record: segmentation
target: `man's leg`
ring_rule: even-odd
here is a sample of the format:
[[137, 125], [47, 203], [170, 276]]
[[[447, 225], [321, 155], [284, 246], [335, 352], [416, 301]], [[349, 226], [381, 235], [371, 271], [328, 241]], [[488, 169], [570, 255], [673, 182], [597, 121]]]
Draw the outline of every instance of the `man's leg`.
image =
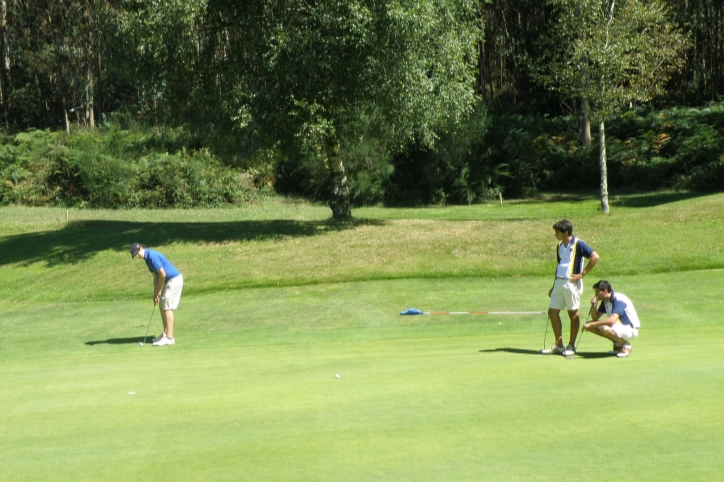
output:
[[171, 280], [164, 284], [163, 290], [161, 294], [161, 302], [159, 306], [164, 327], [164, 332], [167, 338], [173, 339], [174, 331], [174, 311], [178, 305], [180, 298], [183, 285], [183, 278], [180, 274], [178, 277]]
[[168, 338], [173, 338], [174, 313], [173, 310], [165, 310], [161, 309], [161, 315], [164, 327], [164, 332]]
[[619, 337], [615, 332], [610, 326], [600, 326], [598, 330], [591, 331], [592, 333], [605, 338], [609, 340], [622, 346], [628, 345], [630, 343], [623, 338]]
[[562, 323], [560, 317], [560, 311], [549, 307], [548, 314], [555, 337], [555, 345], [559, 347], [563, 347], [562, 340]]
[[579, 310], [568, 310], [568, 314], [571, 322], [570, 331], [570, 335], [569, 344], [575, 346], [576, 341], [580, 327], [580, 321]]

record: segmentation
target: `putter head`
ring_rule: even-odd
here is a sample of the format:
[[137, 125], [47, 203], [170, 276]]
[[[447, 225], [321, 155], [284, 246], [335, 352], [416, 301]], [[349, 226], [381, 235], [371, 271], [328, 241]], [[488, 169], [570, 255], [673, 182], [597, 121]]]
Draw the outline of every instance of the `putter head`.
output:
[[143, 346], [146, 344], [143, 342], [139, 342], [139, 346]]

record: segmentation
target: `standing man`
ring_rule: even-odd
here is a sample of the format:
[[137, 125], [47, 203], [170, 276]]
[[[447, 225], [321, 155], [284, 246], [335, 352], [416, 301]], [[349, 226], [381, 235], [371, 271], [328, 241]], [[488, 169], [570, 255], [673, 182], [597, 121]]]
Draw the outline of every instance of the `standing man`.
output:
[[[630, 299], [623, 294], [614, 292], [609, 282], [605, 280], [600, 280], [594, 285], [595, 295], [591, 301], [592, 321], [583, 325], [585, 330], [613, 341], [614, 345], [613, 351], [608, 353], [614, 354], [620, 358], [628, 357], [632, 349], [630, 341], [638, 336], [640, 322], [635, 309]], [[597, 310], [593, 309], [598, 301], [602, 302]], [[599, 320], [604, 314], [605, 318]]]
[[143, 258], [154, 279], [154, 305], [159, 304], [159, 309], [163, 323], [164, 332], [152, 340], [154, 346], [174, 345], [175, 341], [173, 335], [174, 311], [178, 306], [183, 286], [183, 278], [181, 274], [168, 260], [164, 255], [159, 252], [148, 249], [143, 245], [138, 243], [132, 243], [129, 248], [132, 258]]
[[[573, 236], [573, 227], [569, 220], [564, 219], [553, 225], [556, 238], [559, 242], [557, 246], [557, 265], [554, 285], [549, 291], [550, 302], [548, 314], [556, 339], [555, 345], [547, 349], [542, 350], [542, 354], [562, 354], [566, 356], [571, 356], [575, 354], [575, 343], [580, 325], [579, 311], [580, 297], [583, 292], [582, 278], [594, 267], [600, 258], [594, 250], [587, 245], [584, 241]], [[569, 344], [564, 349], [562, 339], [562, 325], [559, 311], [566, 307], [571, 322]], [[587, 265], [583, 268], [583, 258], [589, 259]]]

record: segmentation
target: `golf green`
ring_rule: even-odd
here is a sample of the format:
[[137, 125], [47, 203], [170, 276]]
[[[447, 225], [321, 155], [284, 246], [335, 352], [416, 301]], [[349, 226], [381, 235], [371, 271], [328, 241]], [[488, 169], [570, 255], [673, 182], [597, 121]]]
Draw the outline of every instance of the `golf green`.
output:
[[[14, 302], [0, 309], [0, 480], [550, 480], [572, 477], [582, 480], [717, 480], [724, 471], [722, 433], [724, 426], [724, 327], [719, 318], [722, 269], [611, 278], [613, 286], [634, 299], [642, 321], [641, 333], [628, 360], [605, 355], [611, 344], [589, 333], [583, 334], [576, 359], [541, 355], [546, 316], [398, 316], [408, 306], [426, 310], [546, 310], [549, 278], [396, 280], [224, 291], [186, 296], [177, 314], [175, 347], [138, 346], [147, 327], [150, 303], [136, 300], [53, 303]], [[160, 324], [157, 313], [150, 333], [158, 334]]]
[[[332, 221], [325, 206], [278, 198], [238, 209], [151, 211], [0, 207], [0, 475], [0, 482], [35, 480], [72, 481], [181, 480], [448, 481], [553, 480], [720, 480], [724, 469], [724, 335], [722, 281], [724, 274], [724, 194], [651, 193], [612, 197], [612, 214], [603, 216], [594, 197], [566, 196], [489, 204], [408, 209], [362, 208], [349, 223]], [[545, 315], [399, 316], [408, 307], [429, 311], [546, 311], [555, 260], [552, 224], [565, 216], [602, 259], [585, 280], [584, 314], [596, 280], [605, 279], [633, 300], [643, 324], [629, 359], [607, 356], [611, 343], [585, 332], [573, 360], [538, 353], [554, 341]], [[152, 309], [151, 277], [142, 261], [129, 259], [128, 245], [136, 240], [161, 251], [184, 273], [185, 285], [175, 324], [176, 345], [167, 347], [141, 346]], [[161, 333], [159, 311], [152, 316], [150, 337]]]

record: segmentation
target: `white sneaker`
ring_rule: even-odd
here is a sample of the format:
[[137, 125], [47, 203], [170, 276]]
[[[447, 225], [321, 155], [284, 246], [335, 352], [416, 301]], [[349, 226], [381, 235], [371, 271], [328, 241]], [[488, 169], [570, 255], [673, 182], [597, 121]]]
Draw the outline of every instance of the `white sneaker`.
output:
[[163, 333], [158, 336], [153, 338], [152, 341], [153, 343], [160, 341], [165, 335], [165, 333]]
[[172, 345], [176, 342], [174, 338], [168, 338], [164, 332], [160, 340], [153, 342], [153, 346], [161, 346]]
[[569, 344], [563, 352], [563, 355], [567, 357], [572, 356], [573, 356], [576, 354], [576, 350], [574, 345]]
[[621, 350], [616, 356], [619, 358], [627, 358], [632, 350], [632, 347], [629, 343], [621, 348]]
[[620, 344], [614, 342], [613, 347], [613, 349], [608, 351], [608, 354], [613, 356], [617, 356], [621, 351], [623, 347], [622, 345], [618, 345]]
[[564, 351], [563, 347], [559, 347], [556, 345], [554, 345], [550, 347], [551, 348], [541, 350], [541, 354], [562, 354], [565, 352]]

